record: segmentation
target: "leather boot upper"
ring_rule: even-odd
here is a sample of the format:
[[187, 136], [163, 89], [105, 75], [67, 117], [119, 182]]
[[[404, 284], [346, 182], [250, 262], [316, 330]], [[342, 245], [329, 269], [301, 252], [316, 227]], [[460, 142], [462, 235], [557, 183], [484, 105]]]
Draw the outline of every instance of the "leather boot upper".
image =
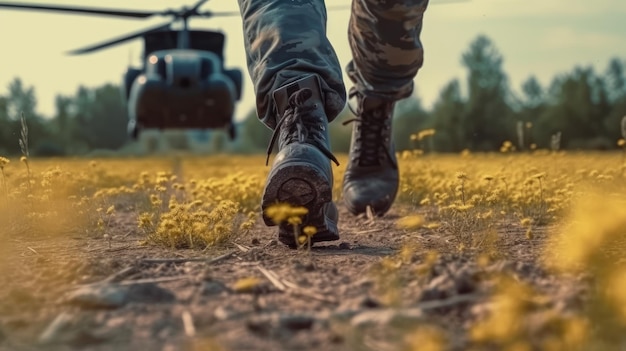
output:
[[376, 215], [381, 215], [387, 212], [395, 199], [398, 190], [399, 176], [398, 168], [394, 145], [392, 138], [392, 120], [395, 102], [372, 96], [366, 96], [353, 89], [350, 96], [356, 96], [358, 103], [354, 119], [344, 122], [344, 124], [353, 123], [349, 160], [343, 180], [343, 197], [349, 210], [354, 214], [364, 213], [369, 205]]
[[[324, 107], [319, 81], [315, 74], [298, 80], [276, 90], [273, 95], [279, 118], [276, 124], [268, 149], [268, 161], [275, 143], [278, 142], [278, 151], [267, 179], [262, 199], [262, 207], [264, 211], [264, 219], [267, 225], [279, 224], [279, 241], [293, 248], [298, 247], [298, 240], [293, 234], [306, 226], [316, 227], [316, 232], [311, 239], [311, 242], [338, 240], [338, 211], [332, 200], [333, 172], [330, 160], [339, 163], [331, 152], [327, 118]], [[277, 203], [285, 203], [296, 206], [303, 206], [308, 210], [299, 224], [280, 223], [267, 216], [264, 210]]]
[[339, 165], [338, 161], [330, 151], [330, 142], [327, 117], [324, 111], [324, 104], [317, 76], [311, 75], [290, 84], [273, 92], [273, 96], [280, 118], [277, 123], [267, 150], [268, 163], [274, 145], [277, 141], [279, 151], [273, 163], [281, 162], [285, 157], [296, 158], [303, 156], [298, 146], [290, 146], [296, 144], [308, 144], [314, 146], [326, 157]]

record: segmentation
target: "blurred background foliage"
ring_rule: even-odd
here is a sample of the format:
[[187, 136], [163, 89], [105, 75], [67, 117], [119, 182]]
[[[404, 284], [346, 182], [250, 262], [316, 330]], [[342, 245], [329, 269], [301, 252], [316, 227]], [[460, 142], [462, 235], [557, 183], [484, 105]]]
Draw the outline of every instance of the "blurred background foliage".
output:
[[[511, 141], [519, 151], [530, 148], [550, 149], [552, 136], [560, 133], [561, 137], [559, 148], [563, 149], [608, 150], [617, 148], [617, 141], [621, 136], [620, 121], [626, 114], [626, 61], [617, 57], [610, 60], [601, 72], [591, 67], [574, 67], [570, 72], [554, 76], [549, 86], [541, 86], [536, 76], [529, 76], [520, 87], [521, 94], [514, 93], [503, 69], [503, 58], [488, 36], [478, 36], [460, 57], [467, 71], [466, 82], [455, 79], [445, 85], [430, 110], [424, 108], [419, 98], [419, 85], [414, 95], [397, 103], [393, 133], [397, 150], [426, 149], [439, 152], [482, 151], [498, 151], [505, 141]], [[126, 134], [127, 114], [120, 86], [111, 84], [93, 88], [79, 87], [74, 96], [57, 96], [55, 116], [42, 116], [37, 114], [37, 99], [34, 87], [26, 85], [17, 77], [8, 85], [6, 95], [0, 95], [0, 155], [19, 155], [20, 115], [24, 114], [28, 122], [31, 156], [95, 155], [99, 156], [152, 153], [176, 150], [201, 153], [250, 153], [265, 152], [272, 132], [260, 123], [253, 109], [237, 124], [238, 138], [231, 142], [223, 131], [187, 131], [145, 132], [137, 142], [131, 141]], [[332, 149], [339, 153], [348, 151], [352, 126], [341, 123], [353, 117], [347, 107], [331, 126]], [[435, 133], [428, 136], [428, 143], [415, 137], [420, 131], [434, 129]]]

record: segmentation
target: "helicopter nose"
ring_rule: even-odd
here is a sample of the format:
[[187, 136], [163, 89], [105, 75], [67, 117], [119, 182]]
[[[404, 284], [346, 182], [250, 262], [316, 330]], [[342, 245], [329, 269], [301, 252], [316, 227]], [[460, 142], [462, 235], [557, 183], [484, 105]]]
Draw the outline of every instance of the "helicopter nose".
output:
[[187, 89], [191, 87], [192, 83], [191, 79], [188, 77], [179, 77], [177, 86], [183, 89]]
[[166, 57], [168, 79], [170, 86], [185, 90], [197, 86], [199, 78], [199, 65], [198, 58], [188, 55], [179, 54], [177, 55], [171, 54]]

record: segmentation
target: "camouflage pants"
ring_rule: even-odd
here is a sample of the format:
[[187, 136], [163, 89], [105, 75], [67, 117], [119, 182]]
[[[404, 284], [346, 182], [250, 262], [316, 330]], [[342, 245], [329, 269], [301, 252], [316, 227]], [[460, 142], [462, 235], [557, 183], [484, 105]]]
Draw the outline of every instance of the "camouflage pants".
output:
[[[244, 37], [248, 68], [255, 89], [257, 113], [262, 122], [273, 129], [276, 119], [271, 92], [312, 72], [321, 78], [328, 120], [332, 121], [346, 105], [346, 93], [340, 65], [335, 52], [327, 37], [326, 29], [327, 15], [324, 0], [238, 0], [243, 21]], [[429, 0], [352, 0], [351, 16], [348, 27], [348, 36], [353, 58], [345, 68], [356, 89], [365, 94], [374, 94], [394, 100], [407, 97], [413, 92], [413, 80], [423, 63], [423, 50], [420, 38], [423, 16]]]

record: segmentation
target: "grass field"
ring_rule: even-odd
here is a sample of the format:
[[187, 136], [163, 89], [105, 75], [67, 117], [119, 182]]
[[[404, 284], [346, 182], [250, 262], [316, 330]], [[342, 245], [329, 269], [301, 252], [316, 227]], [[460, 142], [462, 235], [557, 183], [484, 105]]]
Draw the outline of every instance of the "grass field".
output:
[[[173, 155], [148, 158], [92, 159], [0, 159], [0, 253], [0, 273], [7, 278], [0, 291], [0, 347], [24, 349], [40, 343], [97, 349], [129, 349], [152, 342], [193, 349], [245, 349], [247, 344], [266, 349], [477, 350], [623, 350], [626, 346], [626, 167], [624, 153], [537, 152], [496, 154], [420, 155], [407, 152], [400, 156], [401, 185], [396, 203], [389, 215], [352, 217], [341, 207], [342, 242], [307, 247], [306, 236], [313, 234], [295, 226], [295, 233], [306, 245], [295, 251], [276, 244], [274, 228], [266, 228], [260, 220], [260, 196], [268, 170], [263, 156], [206, 156]], [[66, 295], [77, 288], [96, 282], [134, 284], [144, 278], [151, 285], [176, 292], [168, 305], [138, 301], [106, 309], [94, 309]], [[165, 327], [142, 334], [112, 325], [134, 325], [143, 316], [152, 316], [151, 322], [171, 320]], [[335, 199], [341, 204], [341, 180], [347, 158], [344, 154], [335, 170]], [[204, 301], [207, 282], [218, 281], [224, 288], [209, 302]], [[198, 278], [185, 284], [158, 280], [175, 272]], [[297, 224], [298, 212], [284, 207], [279, 214]], [[284, 320], [296, 312], [306, 322], [290, 324]], [[78, 337], [74, 327], [88, 320]], [[59, 316], [66, 316], [65, 328], [58, 327]], [[154, 267], [155, 257], [170, 257]], [[99, 302], [104, 292], [91, 292]], [[349, 309], [344, 316], [330, 312]], [[210, 274], [209, 280], [196, 277]]]

